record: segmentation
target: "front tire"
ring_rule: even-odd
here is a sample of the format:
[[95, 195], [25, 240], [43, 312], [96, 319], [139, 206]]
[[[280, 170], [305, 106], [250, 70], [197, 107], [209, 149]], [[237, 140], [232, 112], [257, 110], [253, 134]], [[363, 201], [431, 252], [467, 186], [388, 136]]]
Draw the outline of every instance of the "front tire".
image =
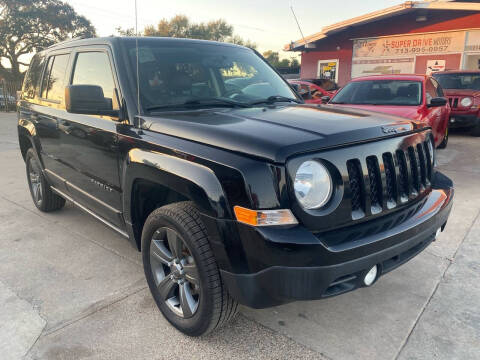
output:
[[180, 331], [190, 336], [198, 336], [206, 334], [219, 327], [235, 316], [237, 309], [237, 302], [230, 297], [221, 279], [218, 267], [210, 246], [205, 226], [202, 222], [197, 210], [191, 202], [182, 202], [164, 206], [153, 211], [146, 220], [142, 233], [142, 256], [146, 278], [153, 297], [158, 307], [168, 321]]
[[29, 187], [33, 202], [38, 209], [43, 212], [52, 212], [61, 209], [65, 204], [65, 199], [54, 193], [43, 174], [39, 161], [38, 161], [32, 148], [30, 148], [27, 152], [25, 157], [27, 178]]
[[438, 148], [440, 149], [444, 149], [446, 148], [448, 144], [449, 134], [449, 130], [448, 126], [447, 126], [444, 137], [443, 141], [439, 144]]
[[480, 118], [478, 118], [477, 121], [476, 125], [472, 128], [471, 134], [476, 137], [480, 137]]

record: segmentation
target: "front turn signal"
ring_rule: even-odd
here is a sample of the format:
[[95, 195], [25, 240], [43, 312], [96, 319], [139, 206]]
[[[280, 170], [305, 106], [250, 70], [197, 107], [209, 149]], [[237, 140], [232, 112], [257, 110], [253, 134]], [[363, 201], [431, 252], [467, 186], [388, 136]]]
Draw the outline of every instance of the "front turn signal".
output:
[[254, 226], [262, 226], [285, 225], [294, 225], [299, 223], [289, 209], [267, 210], [253, 210], [238, 206], [234, 206], [234, 211], [237, 221]]

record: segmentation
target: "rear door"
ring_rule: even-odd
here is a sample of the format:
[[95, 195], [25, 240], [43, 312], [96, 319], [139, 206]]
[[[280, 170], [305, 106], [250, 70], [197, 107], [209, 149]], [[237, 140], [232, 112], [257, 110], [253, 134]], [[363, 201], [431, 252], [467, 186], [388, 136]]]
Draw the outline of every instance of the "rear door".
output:
[[[118, 118], [103, 116], [76, 114], [65, 112], [58, 125], [62, 146], [61, 160], [67, 170], [61, 174], [66, 180], [68, 190], [71, 196], [82, 205], [91, 210], [109, 223], [123, 229], [124, 224], [121, 212], [121, 193], [117, 145], [118, 141], [117, 130]], [[118, 87], [111, 54], [107, 47], [95, 46], [96, 47], [80, 48], [72, 54], [72, 70], [68, 80], [68, 84], [96, 85], [101, 87], [105, 97], [111, 101], [113, 109], [118, 109], [117, 92]]]
[[64, 95], [64, 88], [70, 61], [70, 52], [66, 50], [54, 53], [50, 53], [46, 59], [46, 65], [44, 70], [39, 93], [39, 100], [31, 106], [32, 112], [32, 119], [35, 124], [38, 137], [40, 141], [40, 156], [46, 170], [46, 175], [52, 185], [61, 190], [65, 187], [63, 179], [65, 168], [61, 161], [62, 152], [61, 147], [62, 141], [59, 129], [59, 120], [65, 112]]

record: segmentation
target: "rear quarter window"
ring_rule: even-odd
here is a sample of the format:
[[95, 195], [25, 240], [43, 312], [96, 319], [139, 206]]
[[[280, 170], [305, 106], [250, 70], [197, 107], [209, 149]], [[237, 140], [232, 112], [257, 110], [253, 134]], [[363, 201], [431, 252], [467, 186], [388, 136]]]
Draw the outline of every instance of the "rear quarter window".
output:
[[32, 59], [24, 81], [22, 95], [23, 98], [28, 99], [34, 99], [40, 84], [39, 84], [43, 69], [45, 61], [45, 57], [37, 54]]
[[69, 54], [63, 54], [61, 55], [57, 55], [50, 57], [48, 62], [47, 69], [44, 76], [42, 83], [42, 97], [57, 102], [62, 102], [64, 97], [65, 87], [65, 76], [69, 60]]

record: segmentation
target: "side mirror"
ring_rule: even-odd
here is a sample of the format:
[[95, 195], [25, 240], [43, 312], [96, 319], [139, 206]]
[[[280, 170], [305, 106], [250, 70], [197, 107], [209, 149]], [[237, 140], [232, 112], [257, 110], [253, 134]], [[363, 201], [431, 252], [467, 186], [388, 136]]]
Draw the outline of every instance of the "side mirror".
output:
[[444, 97], [436, 97], [431, 99], [430, 104], [427, 104], [428, 107], [438, 107], [443, 106], [447, 104], [447, 99]]
[[118, 117], [120, 112], [117, 110], [113, 110], [113, 105], [112, 100], [114, 99], [105, 98], [102, 88], [100, 86], [92, 85], [70, 85], [65, 88], [65, 103], [67, 112], [80, 114], [99, 115]]
[[327, 104], [330, 100], [330, 96], [323, 96], [322, 95], [321, 100], [323, 104]]

